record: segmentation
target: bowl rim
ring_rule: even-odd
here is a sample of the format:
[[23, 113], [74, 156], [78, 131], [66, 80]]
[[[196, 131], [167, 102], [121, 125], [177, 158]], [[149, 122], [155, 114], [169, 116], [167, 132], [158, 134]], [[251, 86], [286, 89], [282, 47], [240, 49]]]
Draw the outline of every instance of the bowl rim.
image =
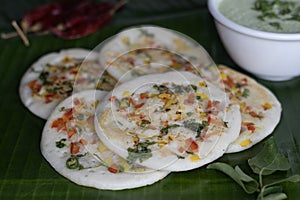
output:
[[289, 41], [300, 40], [300, 33], [278, 33], [262, 31], [249, 28], [238, 24], [232, 21], [227, 18], [219, 11], [217, 7], [220, 1], [224, 1], [222, 0], [208, 0], [208, 8], [213, 17], [220, 23], [229, 28], [237, 32], [239, 32], [253, 37], [262, 38], [270, 40], [282, 40]]

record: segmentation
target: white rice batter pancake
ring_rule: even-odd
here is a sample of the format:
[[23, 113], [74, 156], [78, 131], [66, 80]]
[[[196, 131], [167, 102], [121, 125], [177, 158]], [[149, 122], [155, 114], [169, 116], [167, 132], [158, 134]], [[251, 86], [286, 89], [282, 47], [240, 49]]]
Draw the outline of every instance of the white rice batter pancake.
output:
[[[127, 67], [131, 69], [137, 66], [140, 66], [141, 61], [146, 62], [145, 68], [139, 68], [138, 71], [142, 71], [146, 74], [154, 73], [156, 68], [156, 73], [163, 72], [163, 67], [158, 70], [158, 66], [149, 65], [149, 63], [154, 62], [160, 58], [160, 64], [166, 64], [171, 68], [179, 64], [175, 62], [180, 57], [190, 62], [193, 66], [197, 67], [198, 72], [205, 76], [206, 69], [202, 73], [202, 69], [213, 66], [216, 66], [203, 47], [191, 38], [183, 34], [176, 31], [156, 26], [141, 26], [127, 29], [120, 32], [120, 33], [104, 42], [100, 47], [100, 62], [103, 66], [107, 66], [108, 72], [118, 80], [126, 73]], [[145, 55], [142, 51], [142, 54], [139, 50], [148, 48], [162, 50], [153, 53], [159, 55]], [[125, 66], [114, 63], [119, 56], [125, 57], [124, 54], [128, 60], [127, 61]], [[166, 51], [174, 55], [166, 55]]]
[[[74, 82], [76, 78], [76, 90], [93, 89], [97, 88], [96, 83], [101, 66], [97, 64], [98, 60], [97, 54], [84, 49], [69, 49], [47, 54], [38, 59], [26, 72], [23, 76], [20, 84], [19, 93], [22, 101], [27, 108], [32, 112], [43, 119], [47, 119], [52, 111], [59, 102], [72, 94]], [[105, 84], [100, 79], [99, 86], [100, 89], [108, 90], [112, 89], [112, 85], [116, 82], [113, 78], [105, 77], [109, 75], [104, 73], [103, 78], [105, 78]]]
[[113, 90], [99, 105], [96, 112], [95, 125], [96, 130], [100, 138], [106, 146], [124, 158], [128, 159], [130, 163], [137, 163], [150, 168], [177, 171], [181, 171], [193, 169], [208, 163], [222, 156], [229, 144], [235, 140], [239, 133], [241, 121], [240, 115], [238, 107], [227, 107], [228, 101], [226, 93], [215, 86], [205, 81], [199, 77], [189, 72], [168, 72], [160, 74], [142, 76], [120, 85]]
[[44, 128], [41, 140], [41, 150], [43, 155], [56, 171], [75, 183], [86, 186], [94, 187], [100, 189], [117, 190], [140, 187], [154, 183], [165, 177], [170, 172], [164, 171], [155, 171], [136, 165], [128, 164], [128, 162], [112, 152], [100, 141], [94, 130], [94, 115], [95, 107], [107, 92], [90, 90], [80, 92], [75, 94], [61, 102], [55, 109], [49, 118]]
[[194, 71], [192, 63], [190, 62], [180, 55], [167, 50], [160, 49], [154, 48], [142, 48], [130, 51], [123, 54], [119, 56], [111, 62], [107, 69], [113, 77], [118, 77], [119, 84], [143, 75], [163, 73], [164, 72], [178, 70], [183, 70], [187, 71], [192, 70]]
[[226, 152], [229, 153], [238, 152], [247, 149], [251, 147], [255, 144], [259, 142], [272, 133], [279, 122], [281, 117], [281, 112], [282, 110], [281, 105], [274, 94], [268, 89], [249, 77], [225, 66], [218, 66], [221, 74], [221, 79], [224, 84], [226, 92], [230, 95], [230, 100], [234, 103], [240, 105], [240, 109], [242, 117], [242, 122], [240, 134], [237, 140], [229, 146]]

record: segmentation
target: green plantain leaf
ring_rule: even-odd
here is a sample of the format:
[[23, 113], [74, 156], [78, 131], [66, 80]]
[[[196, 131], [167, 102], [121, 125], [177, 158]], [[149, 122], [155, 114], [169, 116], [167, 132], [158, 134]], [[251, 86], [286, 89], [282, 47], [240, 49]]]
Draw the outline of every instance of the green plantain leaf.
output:
[[275, 181], [269, 184], [265, 185], [265, 187], [268, 187], [278, 184], [285, 182], [293, 182], [295, 183], [300, 182], [300, 174], [295, 174], [297, 175], [293, 175], [286, 178]]
[[267, 200], [280, 200], [287, 199], [287, 195], [284, 193], [273, 193], [271, 194], [266, 196], [260, 199]]
[[213, 163], [207, 166], [208, 169], [215, 169], [220, 171], [228, 175], [229, 176], [243, 188], [246, 193], [251, 194], [256, 192], [258, 188], [259, 185], [257, 181], [243, 172], [237, 165], [235, 168], [235, 169], [226, 163], [216, 162], [217, 163]]
[[270, 137], [264, 144], [263, 150], [254, 157], [248, 160], [248, 162], [254, 173], [260, 174], [261, 172], [261, 175], [268, 175], [273, 173], [278, 170], [283, 171], [287, 170], [291, 167], [286, 157], [283, 156], [279, 151], [276, 145], [273, 137]]
[[271, 194], [277, 193], [281, 193], [282, 191], [282, 186], [269, 186], [271, 187], [263, 188], [259, 194], [257, 199], [263, 199], [263, 197], [265, 197]]

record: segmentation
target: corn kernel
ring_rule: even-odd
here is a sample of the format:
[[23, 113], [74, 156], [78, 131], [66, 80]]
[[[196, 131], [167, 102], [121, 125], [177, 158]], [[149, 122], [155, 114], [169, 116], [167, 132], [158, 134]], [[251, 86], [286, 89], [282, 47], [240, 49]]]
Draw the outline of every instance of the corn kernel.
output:
[[241, 142], [240, 141], [240, 146], [245, 147], [251, 144], [251, 140], [249, 139], [247, 139], [245, 140]]
[[127, 44], [129, 43], [129, 37], [123, 37], [121, 40], [122, 43]]
[[185, 110], [185, 106], [181, 105], [179, 105], [179, 109], [181, 110]]
[[106, 152], [104, 151], [108, 151], [108, 149], [102, 142], [98, 142], [98, 146], [97, 150], [101, 153]]
[[166, 143], [167, 144], [165, 141], [161, 140], [160, 139], [157, 143], [159, 147], [163, 147]]
[[130, 92], [128, 91], [123, 91], [122, 96], [123, 97], [129, 97], [130, 96]]
[[172, 95], [165, 93], [161, 94], [160, 95], [159, 93], [158, 98], [165, 99], [170, 99], [170, 96]]
[[174, 139], [174, 134], [173, 136], [172, 134], [168, 136], [168, 139], [171, 141], [175, 140]]
[[190, 155], [189, 157], [192, 162], [196, 162], [200, 160], [200, 159], [199, 155], [195, 154]]
[[131, 166], [132, 165], [129, 165], [127, 161], [125, 159], [121, 159], [120, 164], [120, 166], [122, 166], [124, 170], [124, 172], [128, 172], [130, 170]]
[[201, 100], [205, 100], [209, 98], [208, 97], [205, 93], [196, 93], [196, 95], [198, 98], [199, 96]]
[[199, 86], [203, 87], [207, 87], [207, 85], [205, 81], [201, 81], [200, 83], [199, 81]]
[[164, 107], [165, 108], [167, 108], [173, 104], [177, 103], [177, 100], [173, 99], [168, 100], [165, 104]]
[[267, 110], [272, 108], [272, 105], [269, 103], [264, 103], [262, 106], [264, 110]]
[[222, 80], [226, 80], [227, 79], [227, 75], [224, 73], [220, 73], [220, 77]]

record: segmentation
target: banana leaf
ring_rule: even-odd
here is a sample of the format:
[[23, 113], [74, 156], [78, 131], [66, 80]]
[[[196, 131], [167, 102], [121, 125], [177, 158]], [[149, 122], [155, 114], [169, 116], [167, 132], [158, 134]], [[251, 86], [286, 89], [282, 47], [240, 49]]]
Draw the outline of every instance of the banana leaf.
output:
[[[104, 40], [126, 27], [144, 24], [151, 24], [173, 29], [188, 35], [200, 43], [208, 52], [216, 63], [228, 65], [242, 72], [246, 73], [233, 62], [226, 52], [219, 38], [205, 0], [167, 0], [163, 1], [155, 0], [149, 1], [131, 0], [125, 7], [116, 14], [111, 22], [102, 29], [84, 38], [72, 40], [64, 40], [51, 35], [29, 35], [30, 46], [26, 47], [18, 37], [0, 41], [0, 152], [2, 156], [0, 163], [0, 199], [53, 199], [57, 200], [92, 199], [120, 199], [124, 200], [145, 199], [245, 199], [254, 199], [256, 195], [250, 195], [246, 193], [233, 181], [225, 175], [204, 167], [186, 172], [172, 173], [162, 180], [152, 185], [136, 189], [120, 191], [105, 191], [76, 185], [58, 174], [41, 155], [39, 145], [41, 134], [45, 121], [33, 115], [22, 105], [18, 93], [19, 82], [23, 74], [30, 65], [43, 54], [67, 48], [79, 47], [92, 49]], [[291, 165], [288, 173], [293, 174], [300, 173], [300, 132], [298, 127], [300, 119], [300, 78], [296, 78], [290, 81], [280, 82], [258, 81], [273, 91], [282, 104], [283, 108], [282, 118], [273, 135], [281, 153], [287, 157]], [[0, 8], [0, 32], [7, 32], [13, 31], [10, 24], [12, 20], [19, 20], [26, 11], [48, 1], [42, 0], [29, 0], [25, 1], [19, 0], [2, 0]], [[263, 148], [259, 143], [252, 148], [243, 152], [225, 155], [217, 161], [240, 166], [247, 170], [247, 161]], [[283, 184], [283, 190], [290, 199], [300, 199], [300, 184], [290, 183]], [[251, 173], [251, 169], [248, 169], [247, 174]], [[278, 174], [273, 174], [275, 179]]]

